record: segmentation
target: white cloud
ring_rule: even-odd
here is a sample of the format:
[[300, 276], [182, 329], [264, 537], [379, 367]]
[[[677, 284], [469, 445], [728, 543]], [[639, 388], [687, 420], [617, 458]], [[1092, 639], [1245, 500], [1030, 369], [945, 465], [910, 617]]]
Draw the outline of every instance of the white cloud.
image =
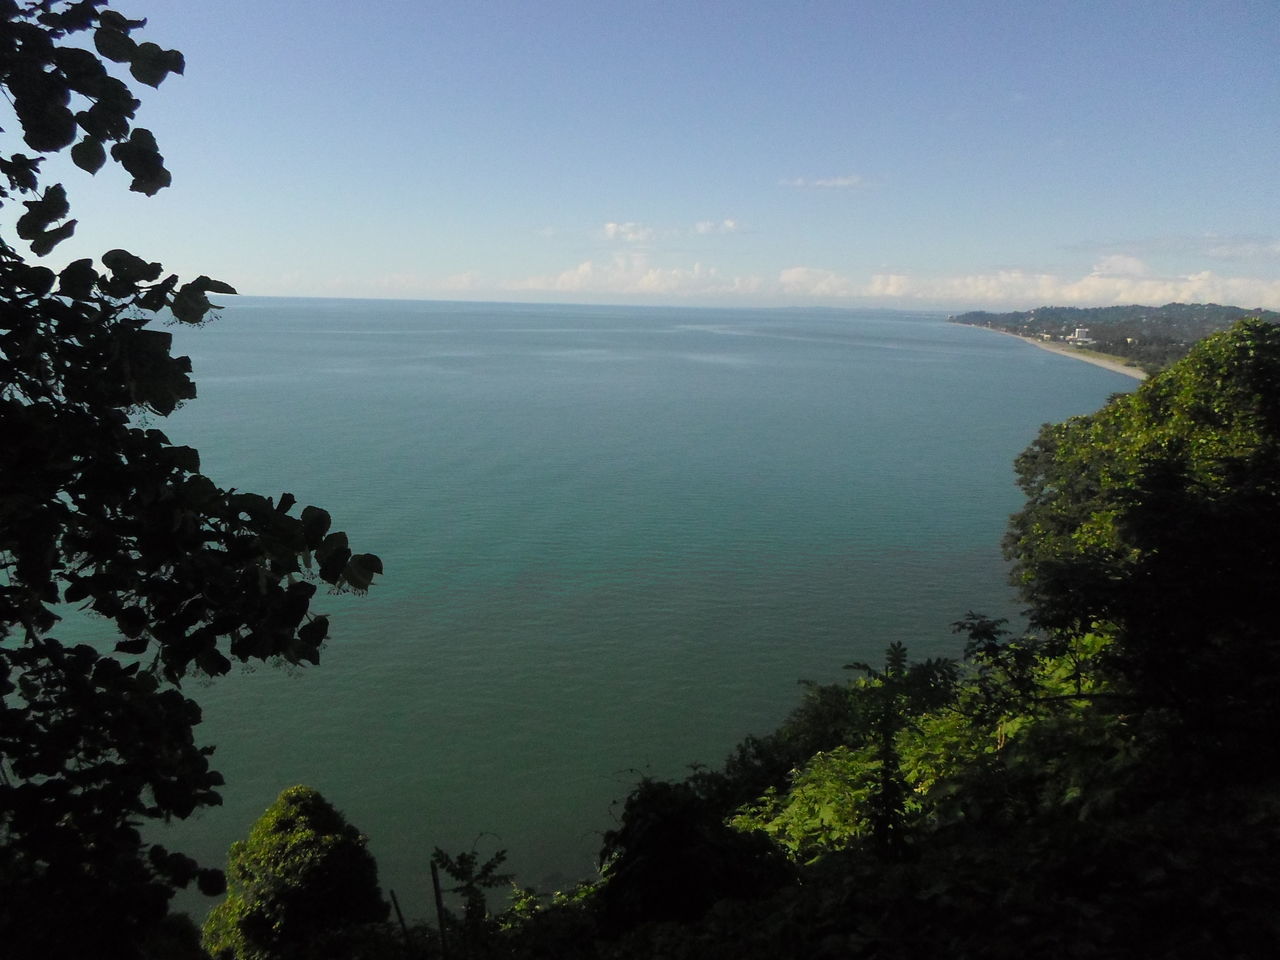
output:
[[872, 277], [865, 291], [866, 295], [874, 297], [901, 297], [911, 295], [911, 283], [910, 278], [902, 274], [877, 274]]
[[641, 224], [629, 221], [622, 223], [610, 221], [604, 224], [603, 231], [605, 238], [611, 240], [617, 240], [630, 243], [642, 243], [652, 240], [656, 234], [654, 230]]
[[[1143, 260], [1127, 255], [1111, 255], [1098, 262], [1087, 275], [1075, 278], [1011, 269], [985, 273], [929, 279], [903, 278], [902, 294], [910, 298], [954, 303], [1023, 306], [1044, 304], [1088, 306], [1139, 303], [1148, 304], [1210, 302], [1248, 306], [1280, 307], [1280, 280], [1223, 276], [1208, 270], [1182, 275], [1154, 276]], [[894, 295], [874, 290], [875, 278], [866, 293], [870, 295]]]
[[748, 294], [759, 292], [764, 287], [760, 278], [749, 276], [726, 276], [717, 269], [697, 262], [691, 267], [660, 267], [651, 264], [645, 254], [618, 254], [606, 262], [587, 260], [557, 274], [530, 277], [509, 285], [510, 290], [603, 294], [690, 296]]
[[969, 303], [997, 304], [1012, 303], [1058, 304], [1064, 302], [1057, 294], [1062, 285], [1058, 278], [1048, 274], [1028, 273], [1014, 268], [987, 273], [938, 278], [931, 280], [913, 280], [911, 284], [911, 296], [922, 299], [938, 299]]
[[1077, 244], [1069, 248], [1078, 253], [1093, 253], [1099, 256], [1110, 254], [1146, 256], [1172, 263], [1192, 263], [1206, 259], [1237, 262], [1256, 261], [1280, 263], [1280, 236], [1261, 234], [1238, 234], [1222, 235], [1209, 233], [1200, 235], [1169, 235], [1117, 242], [1100, 243], [1092, 242]]
[[741, 228], [740, 224], [736, 219], [727, 218], [719, 221], [709, 220], [697, 222], [694, 226], [694, 233], [702, 235], [738, 233]]
[[1012, 268], [964, 275], [925, 277], [902, 273], [877, 273], [864, 283], [830, 270], [801, 266], [784, 269], [778, 276], [774, 293], [787, 296], [833, 300], [903, 301], [953, 307], [976, 306], [1023, 308], [1045, 304], [1086, 306], [1139, 303], [1208, 302], [1280, 309], [1280, 280], [1251, 277], [1225, 276], [1207, 270], [1181, 275], [1156, 276], [1144, 261], [1124, 253], [1103, 257], [1085, 276], [1072, 277]]
[[1146, 276], [1149, 272], [1145, 263], [1136, 257], [1124, 254], [1112, 254], [1104, 258], [1095, 265], [1091, 275], [1111, 277], [1129, 277]]
[[818, 188], [837, 189], [858, 187], [865, 184], [864, 178], [856, 174], [819, 178], [793, 178], [780, 181], [781, 185], [799, 188]]
[[[1072, 275], [1012, 267], [964, 274], [923, 274], [900, 270], [863, 274], [804, 265], [789, 266], [768, 279], [748, 273], [737, 274], [704, 262], [680, 263], [638, 246], [625, 246], [605, 255], [582, 260], [564, 270], [503, 282], [471, 270], [433, 283], [412, 275], [384, 277], [384, 290], [416, 294], [500, 296], [502, 292], [553, 295], [584, 301], [609, 302], [615, 298], [674, 302], [698, 298], [761, 304], [815, 302], [945, 309], [1025, 309], [1040, 305], [1089, 306], [1136, 303], [1209, 302], [1280, 309], [1280, 277], [1228, 275], [1210, 270], [1179, 273], [1158, 272], [1143, 258], [1122, 251], [1102, 254], [1088, 271]], [[721, 230], [726, 221], [706, 221]]]
[[439, 289], [446, 291], [457, 292], [473, 291], [482, 288], [482, 275], [475, 271], [467, 271], [462, 273], [452, 275], [445, 278], [439, 283]]
[[849, 297], [858, 295], [860, 291], [852, 281], [829, 270], [801, 266], [788, 268], [781, 271], [778, 278], [778, 284], [782, 292], [787, 294], [810, 297]]
[[1280, 260], [1280, 240], [1261, 237], [1238, 237], [1212, 240], [1206, 251], [1207, 255], [1216, 259], [1237, 261], [1242, 260]]

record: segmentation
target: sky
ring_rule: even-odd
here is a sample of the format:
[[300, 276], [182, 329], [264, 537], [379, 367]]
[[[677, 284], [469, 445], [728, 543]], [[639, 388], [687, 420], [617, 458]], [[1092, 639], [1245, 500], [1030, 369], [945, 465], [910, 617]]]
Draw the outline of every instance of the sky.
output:
[[918, 0], [628, 0], [121, 0], [112, 6], [150, 21], [138, 36], [185, 53], [187, 68], [155, 90], [135, 84], [140, 125], [155, 131], [174, 183], [152, 199], [129, 193], [123, 171], [64, 171], [78, 233], [48, 259], [59, 262], [121, 246], [187, 276], [208, 274], [256, 295], [731, 306], [807, 305], [946, 310], [1124, 303], [1211, 302], [1280, 309], [1280, 8], [1276, 0], [933, 2]]

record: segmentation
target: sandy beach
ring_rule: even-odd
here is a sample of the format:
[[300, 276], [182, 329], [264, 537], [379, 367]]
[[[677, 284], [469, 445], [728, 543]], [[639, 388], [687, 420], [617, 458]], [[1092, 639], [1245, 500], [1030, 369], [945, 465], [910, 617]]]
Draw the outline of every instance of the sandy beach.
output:
[[1010, 336], [1047, 351], [1070, 357], [1140, 380], [1146, 380], [1146, 373], [1137, 367], [1129, 366], [1120, 360], [1086, 352], [1066, 344], [1043, 341], [1037, 338], [1031, 338], [989, 327], [978, 327], [974, 325], [978, 329], [984, 329], [1004, 335]]

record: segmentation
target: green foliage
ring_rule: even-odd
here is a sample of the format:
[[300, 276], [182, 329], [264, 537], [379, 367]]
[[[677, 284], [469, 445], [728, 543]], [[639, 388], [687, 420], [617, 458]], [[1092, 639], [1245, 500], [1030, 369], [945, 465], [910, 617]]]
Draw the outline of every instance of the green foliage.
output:
[[606, 833], [601, 854], [603, 885], [596, 898], [603, 930], [615, 934], [644, 921], [690, 921], [702, 915], [720, 899], [750, 897], [781, 883], [788, 873], [780, 858], [762, 839], [740, 833], [725, 825], [726, 813], [687, 783], [671, 783], [645, 779], [627, 798], [618, 828]]
[[[188, 358], [171, 356], [171, 334], [149, 327], [158, 310], [181, 323], [200, 324], [212, 309], [208, 294], [234, 294], [231, 285], [202, 276], [183, 283], [159, 264], [119, 249], [56, 268], [33, 263], [6, 237], [0, 237], [0, 939], [14, 955], [96, 953], [104, 942], [131, 957], [147, 927], [163, 916], [173, 889], [195, 880], [209, 893], [221, 890], [221, 874], [141, 840], [140, 823], [185, 816], [218, 800], [219, 775], [208, 766], [211, 749], [194, 743], [200, 708], [179, 689], [184, 675], [222, 675], [237, 661], [278, 659], [316, 663], [329, 623], [309, 610], [317, 582], [362, 591], [382, 568], [376, 556], [354, 554], [318, 507], [292, 516], [295, 499], [221, 489], [201, 473], [198, 454], [145, 424], [196, 396]], [[132, 80], [152, 86], [185, 67], [181, 54], [134, 38], [144, 24], [107, 9], [104, 0], [0, 1], [0, 83], [13, 106], [28, 154], [0, 148], [0, 205], [22, 206], [12, 229], [35, 257], [49, 255], [75, 228], [65, 186], [41, 182], [43, 155], [68, 149], [76, 166], [93, 174], [110, 159], [130, 173], [134, 190], [151, 196], [171, 180], [153, 134], [134, 123], [139, 102], [102, 59], [126, 66]], [[58, 605], [76, 603], [100, 618], [100, 640], [72, 647], [57, 637]]]
[[752, 801], [770, 789], [783, 788], [789, 782], [792, 771], [818, 752], [833, 749], [856, 738], [869, 722], [869, 701], [850, 696], [846, 684], [819, 684], [802, 680], [804, 692], [800, 702], [776, 730], [763, 736], [748, 736], [738, 745], [720, 770], [699, 769], [687, 780], [698, 795], [718, 809], [733, 809]]
[[447, 891], [463, 898], [463, 913], [461, 919], [448, 910], [441, 919], [445, 929], [441, 932], [447, 942], [461, 941], [467, 955], [479, 953], [493, 954], [497, 932], [523, 911], [533, 913], [534, 905], [530, 894], [516, 888], [519, 895], [516, 901], [503, 916], [495, 917], [489, 912], [486, 892], [494, 888], [512, 886], [512, 875], [497, 872], [506, 859], [506, 850], [499, 850], [481, 864], [478, 852], [474, 849], [452, 856], [437, 847], [432, 854], [431, 863], [457, 883]]
[[204, 925], [204, 946], [212, 956], [229, 960], [316, 960], [346, 956], [352, 943], [368, 936], [359, 927], [382, 922], [389, 913], [378, 886], [376, 864], [366, 848], [367, 840], [313, 788], [297, 786], [286, 789], [253, 825], [247, 840], [234, 842], [228, 855], [228, 890], [226, 899], [212, 909]]
[[734, 828], [745, 831], [760, 831], [775, 841], [793, 858], [810, 864], [835, 850], [847, 849], [854, 841], [868, 838], [872, 832], [872, 800], [881, 783], [881, 766], [874, 747], [867, 746], [857, 751], [844, 745], [812, 755], [801, 769], [794, 771], [790, 785], [783, 793], [771, 786], [760, 799], [743, 807], [729, 822]]
[[1013, 519], [1006, 545], [1017, 579], [1038, 623], [1056, 632], [1079, 635], [1102, 623], [1114, 638], [1111, 665], [1145, 701], [1184, 709], [1191, 705], [1215, 710], [1230, 702], [1241, 685], [1275, 681], [1278, 660], [1272, 624], [1274, 600], [1280, 589], [1280, 389], [1280, 327], [1258, 321], [1242, 321], [1228, 331], [1199, 343], [1183, 361], [1092, 415], [1047, 427], [1017, 462], [1018, 479], [1029, 500]]
[[739, 830], [760, 830], [783, 846], [793, 858], [812, 863], [827, 854], [866, 840], [881, 859], [901, 855], [909, 820], [921, 810], [915, 796], [918, 787], [904, 775], [902, 747], [931, 713], [950, 704], [955, 696], [957, 669], [953, 662], [941, 659], [909, 664], [905, 646], [896, 642], [888, 647], [882, 671], [861, 662], [847, 666], [866, 674], [844, 689], [844, 696], [859, 708], [849, 712], [861, 722], [844, 728], [845, 743], [830, 750], [818, 751], [791, 773], [786, 791], [771, 787], [755, 802], [744, 805], [729, 822]]

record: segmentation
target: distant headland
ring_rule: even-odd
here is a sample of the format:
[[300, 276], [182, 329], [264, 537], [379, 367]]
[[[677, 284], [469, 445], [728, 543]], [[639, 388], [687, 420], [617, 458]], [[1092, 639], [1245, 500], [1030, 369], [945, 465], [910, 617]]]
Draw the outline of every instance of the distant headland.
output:
[[1270, 323], [1280, 323], [1280, 312], [1210, 304], [1169, 303], [1162, 306], [1131, 305], [1089, 308], [1043, 306], [1029, 311], [998, 313], [976, 311], [947, 317], [950, 322], [982, 327], [1018, 336], [1046, 349], [1090, 362], [1140, 379], [1158, 371], [1184, 356], [1195, 342], [1227, 328], [1243, 317], [1258, 317]]

